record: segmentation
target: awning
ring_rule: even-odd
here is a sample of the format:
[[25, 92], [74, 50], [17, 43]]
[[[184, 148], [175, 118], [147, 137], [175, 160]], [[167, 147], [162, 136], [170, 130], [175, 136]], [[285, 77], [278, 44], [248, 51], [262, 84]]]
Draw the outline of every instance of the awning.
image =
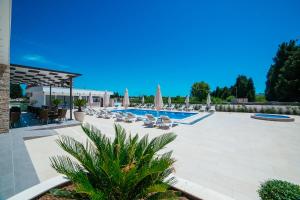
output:
[[14, 84], [25, 84], [35, 86], [49, 86], [49, 85], [62, 87], [63, 86], [69, 86], [70, 84], [70, 78], [74, 78], [80, 76], [81, 76], [81, 74], [63, 71], [37, 67], [27, 66], [15, 64], [11, 64], [10, 67], [10, 82]]

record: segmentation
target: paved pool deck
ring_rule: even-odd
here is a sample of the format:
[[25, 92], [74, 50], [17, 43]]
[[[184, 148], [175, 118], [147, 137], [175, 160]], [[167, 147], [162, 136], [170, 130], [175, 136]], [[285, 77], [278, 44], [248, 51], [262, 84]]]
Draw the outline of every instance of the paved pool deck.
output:
[[[188, 125], [182, 124], [169, 130], [163, 130], [155, 128], [146, 128], [142, 126], [142, 122], [128, 123], [120, 122], [122, 126], [133, 134], [137, 133], [142, 136], [148, 133], [150, 137], [154, 137], [170, 131], [175, 132], [178, 136], [174, 142], [167, 147], [174, 151], [176, 174], [177, 177], [192, 184], [194, 189], [197, 194], [202, 194], [205, 199], [215, 199], [211, 196], [205, 196], [205, 188], [233, 199], [243, 199], [247, 200], [258, 199], [257, 190], [261, 182], [270, 179], [281, 179], [300, 184], [300, 116], [293, 116], [296, 122], [277, 122], [257, 120], [250, 118], [250, 113], [226, 113], [218, 112], [193, 125]], [[33, 182], [42, 182], [58, 175], [49, 165], [49, 157], [53, 155], [63, 154], [56, 144], [55, 139], [60, 135], [69, 135], [84, 142], [86, 138], [79, 125], [73, 127], [55, 129], [49, 136], [32, 139], [31, 137], [23, 142], [24, 146], [23, 151], [26, 151], [23, 160], [31, 163], [27, 170], [23, 167], [23, 171], [17, 168], [22, 167], [15, 164], [14, 167], [20, 174], [15, 174], [14, 184], [20, 184], [26, 181], [19, 178], [26, 173], [31, 173], [35, 181]], [[111, 119], [102, 119], [91, 116], [86, 116], [86, 121], [92, 124], [101, 130], [105, 134], [110, 137], [114, 136], [113, 123], [115, 122]], [[22, 158], [18, 158], [20, 163]]]

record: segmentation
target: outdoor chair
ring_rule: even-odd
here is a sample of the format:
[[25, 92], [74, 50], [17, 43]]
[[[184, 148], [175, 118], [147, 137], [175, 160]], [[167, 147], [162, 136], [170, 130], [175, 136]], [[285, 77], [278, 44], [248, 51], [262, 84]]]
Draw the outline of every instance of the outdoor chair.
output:
[[41, 109], [39, 113], [39, 119], [41, 123], [45, 123], [48, 124], [48, 120], [49, 118], [48, 113], [48, 109]]
[[66, 120], [66, 116], [67, 110], [65, 109], [58, 109], [58, 119], [59, 121]]
[[11, 128], [16, 127], [14, 126], [20, 123], [20, 117], [21, 113], [19, 112], [10, 112], [10, 126]]

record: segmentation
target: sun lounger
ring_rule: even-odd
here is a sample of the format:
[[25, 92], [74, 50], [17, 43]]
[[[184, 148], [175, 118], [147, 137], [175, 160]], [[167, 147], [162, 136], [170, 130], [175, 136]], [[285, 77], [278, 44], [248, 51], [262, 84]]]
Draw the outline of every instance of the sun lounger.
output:
[[183, 105], [177, 109], [180, 111], [184, 111], [185, 107], [185, 105]]
[[135, 122], [137, 119], [136, 115], [132, 114], [134, 113], [128, 112], [127, 115], [124, 120], [126, 122]]
[[145, 126], [152, 127], [156, 125], [156, 119], [153, 115], [149, 114], [145, 115], [146, 119], [145, 117], [144, 124]]
[[206, 110], [206, 108], [205, 107], [201, 105], [199, 111], [201, 112], [205, 112]]
[[167, 107], [167, 110], [174, 110], [175, 106], [173, 103], [171, 106]]
[[216, 110], [215, 111], [215, 106], [211, 106], [209, 110], [207, 111], [211, 112], [215, 112]]
[[160, 116], [160, 121], [161, 122], [157, 123], [157, 126], [161, 128], [168, 129], [178, 124], [176, 123], [175, 123], [167, 116]]
[[121, 113], [117, 112], [115, 115], [116, 121], [124, 121], [125, 119], [125, 118]]
[[194, 109], [193, 105], [191, 105], [185, 110], [190, 111], [194, 110]]

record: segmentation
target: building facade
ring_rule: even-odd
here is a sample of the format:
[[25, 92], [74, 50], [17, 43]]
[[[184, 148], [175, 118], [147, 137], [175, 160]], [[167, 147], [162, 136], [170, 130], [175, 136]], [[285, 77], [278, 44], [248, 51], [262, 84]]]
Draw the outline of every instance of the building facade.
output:
[[[26, 94], [30, 101], [30, 104], [34, 106], [39, 107], [46, 105], [46, 106], [50, 106], [51, 103], [50, 98], [50, 87], [46, 86], [34, 86], [36, 87], [31, 87], [27, 89], [26, 90]], [[103, 106], [103, 100], [105, 91], [93, 90], [83, 89], [79, 89], [73, 88], [73, 95], [72, 95], [74, 100], [80, 98], [88, 100], [90, 95], [92, 96], [93, 100], [93, 106], [97, 106], [99, 107]], [[69, 88], [57, 87], [52, 87], [51, 90], [51, 99], [60, 99], [61, 101], [61, 106], [63, 106], [68, 107], [70, 103], [70, 92]], [[114, 93], [110, 91], [106, 91], [109, 96], [113, 94]], [[112, 102], [111, 101], [110, 106], [112, 106]]]

